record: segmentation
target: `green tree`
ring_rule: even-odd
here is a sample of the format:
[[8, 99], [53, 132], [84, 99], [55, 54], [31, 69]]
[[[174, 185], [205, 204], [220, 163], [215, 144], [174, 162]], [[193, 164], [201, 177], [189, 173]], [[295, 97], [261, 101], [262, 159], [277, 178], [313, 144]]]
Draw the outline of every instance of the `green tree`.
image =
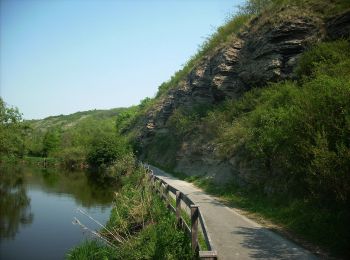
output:
[[114, 134], [101, 134], [92, 141], [90, 149], [89, 149], [87, 158], [89, 164], [96, 167], [107, 166], [111, 165], [116, 159], [121, 157], [125, 155], [128, 151], [128, 147], [125, 140], [121, 137], [119, 137]]
[[44, 157], [48, 157], [49, 154], [55, 152], [59, 147], [60, 141], [60, 137], [57, 131], [54, 130], [50, 130], [46, 132], [46, 133], [43, 140], [43, 155]]
[[8, 107], [1, 97], [0, 99], [0, 156], [16, 156], [20, 154], [23, 147], [22, 124], [22, 117], [20, 113], [17, 108]]

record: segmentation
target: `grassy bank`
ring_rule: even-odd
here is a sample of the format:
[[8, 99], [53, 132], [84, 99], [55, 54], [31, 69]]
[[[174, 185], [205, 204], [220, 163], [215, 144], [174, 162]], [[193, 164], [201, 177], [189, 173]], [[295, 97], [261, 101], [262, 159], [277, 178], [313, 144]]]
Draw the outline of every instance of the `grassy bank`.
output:
[[60, 158], [47, 157], [49, 158], [37, 157], [33, 157], [27, 156], [22, 159], [22, 162], [28, 165], [34, 166], [45, 167], [53, 168], [56, 167], [60, 167], [62, 164], [62, 160], [58, 159]]
[[177, 230], [176, 225], [175, 216], [168, 211], [161, 199], [152, 192], [147, 180], [144, 169], [133, 164], [131, 170], [129, 163], [126, 168], [130, 170], [120, 178], [123, 186], [116, 196], [110, 218], [105, 228], [100, 231], [104, 240], [99, 240], [87, 241], [67, 253], [67, 259], [192, 259], [190, 241], [183, 231]]

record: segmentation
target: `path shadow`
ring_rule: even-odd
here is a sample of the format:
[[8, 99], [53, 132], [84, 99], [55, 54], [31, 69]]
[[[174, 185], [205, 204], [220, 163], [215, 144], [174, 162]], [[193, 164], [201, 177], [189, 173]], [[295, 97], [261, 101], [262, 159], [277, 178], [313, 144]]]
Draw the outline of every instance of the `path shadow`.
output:
[[317, 257], [309, 253], [293, 243], [281, 238], [280, 236], [272, 232], [265, 228], [258, 228], [238, 227], [239, 231], [231, 231], [235, 235], [242, 236], [243, 238], [242, 246], [248, 249], [252, 252], [248, 256], [255, 259], [318, 259]]
[[205, 193], [201, 191], [192, 191], [194, 192], [185, 193], [186, 195], [190, 197], [192, 196], [203, 196], [199, 198], [197, 197], [196, 202], [200, 204], [211, 204], [222, 207], [227, 207], [224, 204], [219, 201], [216, 200], [216, 199], [208, 197], [209, 196]]

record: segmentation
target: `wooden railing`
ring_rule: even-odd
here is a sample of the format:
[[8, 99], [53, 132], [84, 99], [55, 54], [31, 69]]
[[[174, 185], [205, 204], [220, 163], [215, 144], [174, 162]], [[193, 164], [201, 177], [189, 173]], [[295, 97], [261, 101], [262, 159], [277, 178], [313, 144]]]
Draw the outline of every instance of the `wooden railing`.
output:
[[[194, 203], [190, 198], [174, 187], [167, 183], [162, 179], [155, 175], [151, 169], [145, 165], [144, 166], [147, 171], [149, 180], [153, 188], [160, 196], [165, 202], [168, 209], [169, 209], [175, 213], [178, 226], [182, 228], [191, 238], [191, 245], [193, 253], [199, 256], [200, 259], [217, 259], [217, 251], [215, 251], [208, 233], [206, 224], [201, 212], [199, 206]], [[187, 223], [183, 216], [184, 211], [181, 206], [182, 201], [190, 210], [190, 223]], [[200, 231], [203, 235], [207, 249], [203, 251], [198, 241], [199, 233]], [[172, 199], [175, 199], [175, 208], [172, 204]], [[200, 225], [200, 230], [198, 227], [198, 222]]]

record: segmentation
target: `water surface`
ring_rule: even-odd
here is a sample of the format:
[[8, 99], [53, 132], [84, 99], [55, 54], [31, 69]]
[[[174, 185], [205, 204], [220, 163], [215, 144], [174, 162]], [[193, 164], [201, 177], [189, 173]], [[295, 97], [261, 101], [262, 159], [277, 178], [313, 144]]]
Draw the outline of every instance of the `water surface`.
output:
[[72, 172], [54, 169], [44, 169], [24, 167], [10, 168], [2, 168], [0, 170], [0, 259], [63, 259], [68, 250], [85, 239], [91, 239], [91, 235], [80, 227], [72, 224], [74, 217], [78, 218], [81, 222], [92, 229], [98, 229], [97, 225], [87, 217], [77, 211], [77, 207], [84, 210], [92, 217], [105, 225], [109, 217], [114, 188], [107, 182], [97, 178], [86, 172]]

